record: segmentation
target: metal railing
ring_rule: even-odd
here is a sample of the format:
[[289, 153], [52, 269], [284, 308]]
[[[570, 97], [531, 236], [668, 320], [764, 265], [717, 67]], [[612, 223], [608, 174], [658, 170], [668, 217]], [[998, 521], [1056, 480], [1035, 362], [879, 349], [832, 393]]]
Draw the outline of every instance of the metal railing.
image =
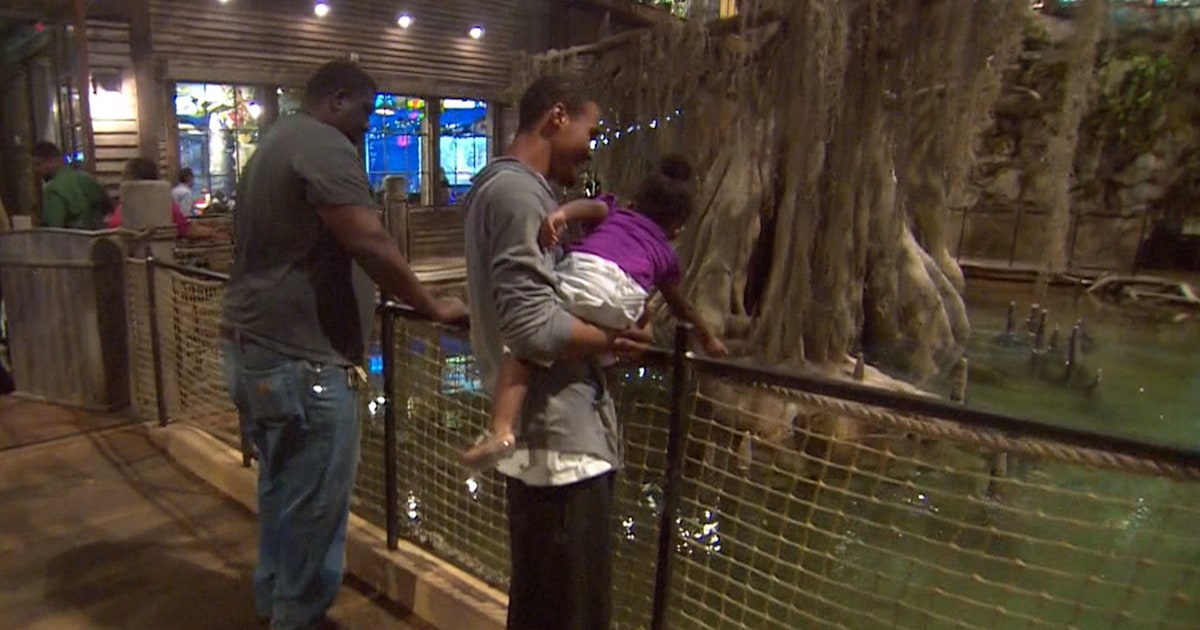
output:
[[234, 407], [227, 395], [219, 341], [220, 311], [227, 275], [204, 268], [181, 265], [159, 259], [147, 250], [143, 258], [131, 258], [126, 261], [127, 313], [132, 413], [140, 417], [154, 420], [164, 426], [173, 421], [191, 421], [200, 423], [242, 451], [244, 465], [250, 465], [251, 451], [241, 436]]
[[[1200, 517], [1200, 452], [1076, 430], [815, 374], [797, 374], [689, 355], [686, 330], [679, 330], [673, 350], [654, 349], [639, 365], [614, 367], [608, 378], [626, 434], [626, 466], [618, 477], [612, 527], [616, 539], [614, 611], [619, 628], [1191, 628], [1200, 616], [1200, 546], [1192, 532]], [[496, 472], [469, 476], [458, 467], [458, 453], [487, 426], [488, 398], [480, 391], [465, 331], [424, 322], [403, 306], [388, 303], [379, 309], [381, 376], [364, 402], [363, 453], [352, 509], [385, 530], [389, 548], [408, 540], [504, 589], [508, 566], [503, 480]], [[131, 322], [142, 322], [130, 335], [135, 400], [149, 401], [145, 387], [154, 387], [159, 421], [194, 420], [237, 446], [236, 413], [215, 394], [219, 292], [225, 276], [151, 260], [130, 262], [130, 294]], [[162, 376], [156, 382], [139, 357]]]
[[[613, 373], [620, 415], [629, 433], [629, 460], [617, 488], [617, 615], [620, 627], [838, 628], [1185, 627], [1200, 609], [1200, 543], [1189, 543], [1186, 523], [1200, 514], [1188, 501], [1200, 497], [1200, 452], [1082, 431], [812, 374], [799, 374], [691, 356], [682, 328], [674, 352], [654, 350], [642, 365]], [[456, 471], [455, 456], [488, 421], [476, 394], [443, 392], [448, 373], [471, 368], [465, 350], [429, 351], [449, 335], [465, 345], [465, 332], [421, 322], [409, 310], [391, 305], [384, 309], [384, 326], [394, 337], [385, 357], [387, 409], [400, 411], [384, 427], [389, 453], [399, 448], [397, 474], [387, 476], [389, 541], [410, 539], [503, 587], [505, 528], [499, 482], [491, 474], [472, 479]], [[1090, 504], [1083, 512], [1129, 517], [1093, 521], [1073, 515], [1076, 501]], [[1153, 568], [1123, 576], [1112, 574], [1128, 564]], [[842, 436], [825, 418], [859, 428]], [[905, 566], [894, 571], [871, 566], [875, 559]], [[470, 409], [469, 419], [446, 419], [454, 409]], [[1022, 549], [997, 550], [1001, 540], [1017, 540]], [[1131, 535], [1124, 553], [1106, 548]], [[1154, 487], [1160, 493], [1152, 508], [1144, 501]], [[857, 544], [866, 558], [846, 558]]]

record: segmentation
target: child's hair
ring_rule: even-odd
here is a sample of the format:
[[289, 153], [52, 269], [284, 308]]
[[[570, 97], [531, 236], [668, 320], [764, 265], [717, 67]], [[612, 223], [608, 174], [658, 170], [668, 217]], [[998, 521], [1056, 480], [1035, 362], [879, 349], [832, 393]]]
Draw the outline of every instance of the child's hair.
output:
[[691, 184], [692, 168], [688, 159], [680, 155], [673, 154], [665, 157], [660, 161], [657, 172], [650, 175], [642, 181], [633, 200], [636, 210], [651, 219], [664, 228], [678, 227], [685, 223], [693, 211], [695, 199]]

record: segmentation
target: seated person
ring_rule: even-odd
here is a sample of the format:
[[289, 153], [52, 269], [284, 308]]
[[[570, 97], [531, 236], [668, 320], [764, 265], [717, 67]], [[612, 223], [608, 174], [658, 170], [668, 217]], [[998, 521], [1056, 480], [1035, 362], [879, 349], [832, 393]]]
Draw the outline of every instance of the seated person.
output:
[[190, 168], [183, 168], [179, 174], [177, 185], [172, 189], [171, 194], [173, 199], [179, 206], [182, 213], [187, 217], [195, 216], [195, 194], [193, 193], [194, 177], [194, 171]]
[[[172, 201], [172, 218], [176, 227], [177, 237], [192, 240], [204, 240], [215, 239], [218, 235], [217, 231], [209, 227], [192, 223], [184, 216], [178, 203]], [[151, 181], [158, 180], [158, 168], [153, 162], [144, 158], [135, 158], [128, 161], [125, 166], [122, 177], [124, 181], [131, 181], [146, 180]], [[122, 223], [122, 217], [121, 204], [118, 203], [114, 211], [106, 220], [107, 227], [114, 229], [121, 227]]]

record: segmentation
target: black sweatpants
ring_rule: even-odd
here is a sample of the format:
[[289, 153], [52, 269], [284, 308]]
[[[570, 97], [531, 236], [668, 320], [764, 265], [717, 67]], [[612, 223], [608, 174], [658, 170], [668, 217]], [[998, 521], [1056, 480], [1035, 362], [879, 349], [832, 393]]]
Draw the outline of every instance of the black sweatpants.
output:
[[530, 486], [510, 477], [507, 481], [507, 503], [511, 548], [511, 574], [507, 630], [610, 630], [613, 541], [610, 525], [615, 473], [611, 473], [565, 486], [549, 487]]

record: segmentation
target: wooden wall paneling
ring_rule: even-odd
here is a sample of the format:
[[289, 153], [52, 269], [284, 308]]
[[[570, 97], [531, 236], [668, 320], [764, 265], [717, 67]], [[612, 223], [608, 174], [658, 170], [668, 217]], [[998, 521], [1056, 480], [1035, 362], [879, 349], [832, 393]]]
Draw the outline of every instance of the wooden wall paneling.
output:
[[94, 139], [94, 131], [91, 120], [90, 95], [89, 83], [91, 62], [89, 51], [88, 21], [86, 17], [87, 7], [85, 0], [72, 0], [71, 4], [73, 16], [72, 22], [77, 41], [78, 58], [77, 77], [79, 96], [80, 118], [83, 131], [81, 141], [85, 166], [90, 170], [95, 168]]
[[171, 181], [176, 181], [180, 168], [180, 154], [178, 121], [175, 109], [175, 99], [176, 85], [174, 81], [166, 80], [163, 84], [161, 95], [162, 99], [161, 103], [162, 111], [161, 122], [163, 126], [162, 142], [163, 146], [164, 176]]
[[[227, 5], [205, 3], [201, 5], [183, 0], [149, 0], [155, 52], [168, 60], [168, 77], [178, 80], [257, 84], [302, 85], [313, 68], [331, 59], [357, 54], [359, 63], [375, 77], [383, 89], [408, 94], [437, 94], [441, 96], [489, 98], [507, 83], [516, 26], [514, 17], [516, 0], [412, 0], [403, 7], [415, 18], [410, 29], [401, 29], [396, 23], [397, 5], [366, 0], [344, 0], [333, 5], [333, 10], [326, 18], [317, 18], [307, 11], [307, 4], [284, 4], [262, 0], [245, 0]], [[467, 36], [470, 25], [478, 23], [487, 31], [479, 41]]]
[[153, 47], [148, 0], [126, 0], [130, 16], [129, 33], [129, 50], [136, 87], [139, 150], [142, 157], [158, 162], [161, 160], [160, 145], [163, 111], [162, 104], [162, 85], [157, 72]]
[[[127, 160], [144, 155], [140, 141], [138, 114], [139, 92], [133, 69], [130, 24], [118, 21], [90, 20], [88, 29], [89, 57], [92, 78], [107, 81], [119, 80], [128, 101], [128, 109], [117, 112], [94, 112], [91, 120], [95, 150], [95, 175], [114, 196], [118, 192], [121, 173]], [[157, 147], [146, 157], [157, 158]], [[88, 85], [89, 92], [96, 86]]]

